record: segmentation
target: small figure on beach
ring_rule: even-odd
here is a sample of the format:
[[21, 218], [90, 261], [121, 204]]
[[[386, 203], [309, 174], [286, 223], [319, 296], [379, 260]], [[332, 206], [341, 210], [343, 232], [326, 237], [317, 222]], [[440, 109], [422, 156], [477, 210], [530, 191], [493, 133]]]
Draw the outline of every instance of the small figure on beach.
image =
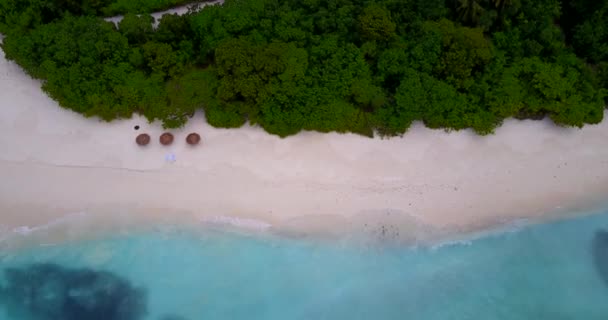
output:
[[171, 153], [169, 153], [165, 156], [165, 160], [168, 162], [172, 163], [176, 161], [176, 157], [175, 154]]

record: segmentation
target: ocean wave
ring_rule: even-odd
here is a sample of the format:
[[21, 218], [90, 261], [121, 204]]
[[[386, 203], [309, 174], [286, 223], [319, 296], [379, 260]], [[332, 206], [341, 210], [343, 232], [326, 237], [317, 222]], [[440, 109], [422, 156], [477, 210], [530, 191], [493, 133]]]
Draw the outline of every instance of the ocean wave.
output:
[[0, 226], [0, 243], [8, 241], [16, 237], [25, 237], [39, 232], [48, 230], [65, 224], [74, 221], [74, 219], [86, 216], [88, 214], [85, 212], [75, 212], [60, 217], [43, 224], [35, 226], [30, 226], [26, 225], [9, 228], [5, 226]]
[[532, 225], [532, 220], [525, 218], [520, 218], [501, 224], [494, 228], [467, 234], [463, 237], [458, 239], [452, 239], [436, 243], [429, 247], [433, 250], [436, 250], [448, 247], [459, 246], [470, 246], [476, 241], [482, 239], [502, 236], [506, 234], [519, 232]]
[[28, 226], [22, 226], [16, 227], [12, 229], [13, 233], [25, 236], [37, 231], [46, 230], [51, 228], [62, 224], [68, 222], [74, 218], [85, 216], [87, 212], [75, 212], [77, 213], [72, 213], [62, 216], [47, 223], [37, 226], [32, 227]]
[[254, 219], [233, 217], [220, 215], [218, 216], [204, 217], [199, 220], [202, 222], [208, 224], [220, 225], [229, 226], [245, 229], [263, 231], [268, 229], [273, 226], [265, 221]]

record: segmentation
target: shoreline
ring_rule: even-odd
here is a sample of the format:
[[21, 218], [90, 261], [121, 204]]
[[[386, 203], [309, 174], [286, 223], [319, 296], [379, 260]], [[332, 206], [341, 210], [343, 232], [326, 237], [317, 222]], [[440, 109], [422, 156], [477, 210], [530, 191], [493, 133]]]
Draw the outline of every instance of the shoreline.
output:
[[177, 234], [186, 234], [196, 236], [232, 236], [271, 241], [302, 241], [309, 243], [349, 246], [381, 249], [394, 247], [409, 248], [424, 248], [433, 250], [447, 246], [468, 245], [476, 241], [521, 232], [539, 225], [567, 222], [572, 220], [587, 219], [591, 217], [608, 215], [608, 204], [585, 211], [570, 212], [533, 218], [522, 218], [489, 225], [484, 228], [469, 229], [465, 230], [413, 229], [418, 235], [423, 234], [424, 238], [396, 237], [392, 233], [395, 229], [387, 226], [385, 235], [379, 230], [359, 230], [348, 233], [298, 234], [275, 228], [263, 221], [225, 216], [216, 216], [203, 219], [187, 219], [183, 216], [178, 216], [175, 220], [145, 215], [147, 219], [142, 220], [142, 213], [127, 213], [121, 209], [119, 214], [101, 216], [98, 212], [73, 212], [58, 216], [43, 225], [31, 226], [19, 226], [10, 230], [0, 224], [0, 262], [5, 256], [21, 250], [40, 247], [68, 245], [85, 241], [97, 241], [141, 234], [154, 234], [162, 238]]
[[[0, 187], [0, 229], [11, 230], [19, 227], [44, 225], [68, 213], [86, 212], [106, 224], [108, 229], [120, 228], [132, 219], [133, 225], [172, 222], [187, 225], [197, 221], [232, 218], [269, 225], [272, 232], [299, 237], [339, 237], [351, 234], [383, 234], [403, 241], [449, 234], [454, 235], [484, 230], [520, 219], [543, 220], [559, 216], [559, 212], [582, 212], [599, 208], [608, 192], [608, 121], [581, 129], [555, 127], [550, 121], [508, 120], [492, 136], [481, 137], [468, 130], [450, 133], [428, 129], [418, 122], [402, 137], [388, 139], [370, 138], [348, 134], [304, 132], [285, 139], [269, 135], [259, 128], [246, 125], [238, 129], [216, 129], [207, 124], [202, 113], [197, 113], [184, 128], [172, 131], [177, 140], [168, 148], [156, 143], [162, 127], [140, 117], [108, 123], [86, 118], [61, 108], [40, 89], [40, 82], [30, 78], [14, 63], [6, 61], [3, 52], [0, 61], [0, 90], [4, 93], [0, 115], [0, 168], [4, 182]], [[190, 131], [202, 134], [202, 144], [192, 149], [183, 140]], [[136, 135], [144, 132], [152, 136], [152, 144], [142, 149], [133, 142]], [[165, 162], [168, 152], [176, 155], [176, 162]], [[67, 234], [78, 234], [79, 230], [67, 230]]]

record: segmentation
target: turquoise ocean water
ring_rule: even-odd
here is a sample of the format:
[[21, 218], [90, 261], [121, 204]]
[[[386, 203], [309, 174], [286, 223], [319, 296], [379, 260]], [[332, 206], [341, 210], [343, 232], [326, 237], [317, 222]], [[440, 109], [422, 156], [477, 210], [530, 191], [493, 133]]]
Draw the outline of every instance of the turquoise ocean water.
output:
[[60, 245], [32, 247], [15, 252], [4, 252], [0, 261], [2, 291], [0, 295], [0, 320], [75, 319], [131, 320], [136, 319], [383, 319], [608, 319], [608, 235], [601, 232], [608, 229], [608, 212], [600, 214], [525, 227], [515, 231], [492, 234], [469, 241], [430, 247], [411, 247], [386, 244], [370, 244], [287, 239], [269, 235], [247, 235], [209, 230], [189, 231], [166, 227], [164, 231], [140, 232]]

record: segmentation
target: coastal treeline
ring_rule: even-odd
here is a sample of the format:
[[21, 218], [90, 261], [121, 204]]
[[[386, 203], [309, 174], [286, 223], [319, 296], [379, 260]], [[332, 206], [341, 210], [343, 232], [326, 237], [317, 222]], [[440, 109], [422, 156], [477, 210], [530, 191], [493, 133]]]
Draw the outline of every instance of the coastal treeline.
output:
[[351, 132], [367, 135], [398, 135], [404, 133], [415, 120], [422, 120], [428, 127], [455, 130], [470, 128], [481, 134], [491, 133], [506, 118], [550, 118], [559, 125], [580, 127], [602, 121], [608, 89], [608, 0], [375, 0], [227, 0], [223, 6], [211, 6], [183, 15], [164, 15], [155, 29], [152, 16], [128, 13], [118, 25], [103, 20], [104, 9], [123, 0], [44, 1], [40, 0], [0, 0], [0, 30], [5, 36], [3, 47], [7, 57], [15, 61], [33, 77], [43, 79], [43, 89], [62, 106], [88, 116], [98, 116], [107, 121], [139, 113], [151, 120], [161, 120], [167, 128], [181, 127], [196, 110], [203, 109], [210, 125], [218, 127], [238, 127], [249, 121], [274, 134], [285, 136], [304, 130]]

